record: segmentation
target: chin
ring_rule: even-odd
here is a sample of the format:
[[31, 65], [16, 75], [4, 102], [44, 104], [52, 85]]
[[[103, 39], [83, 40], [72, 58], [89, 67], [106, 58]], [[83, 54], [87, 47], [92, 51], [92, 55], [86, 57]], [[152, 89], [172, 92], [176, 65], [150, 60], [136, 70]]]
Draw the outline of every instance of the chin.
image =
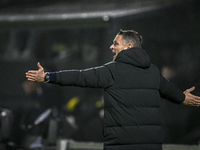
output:
[[115, 60], [117, 55], [114, 55], [113, 58], [113, 62]]

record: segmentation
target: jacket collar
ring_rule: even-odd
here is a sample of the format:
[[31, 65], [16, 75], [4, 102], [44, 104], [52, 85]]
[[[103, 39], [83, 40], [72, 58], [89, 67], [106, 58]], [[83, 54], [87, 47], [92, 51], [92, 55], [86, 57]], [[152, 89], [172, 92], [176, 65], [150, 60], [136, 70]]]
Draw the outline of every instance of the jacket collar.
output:
[[122, 50], [117, 56], [115, 60], [117, 62], [121, 62], [133, 65], [137, 67], [144, 68], [148, 68], [150, 65], [150, 59], [148, 55], [144, 49], [133, 47], [135, 48], [133, 48], [126, 50]]

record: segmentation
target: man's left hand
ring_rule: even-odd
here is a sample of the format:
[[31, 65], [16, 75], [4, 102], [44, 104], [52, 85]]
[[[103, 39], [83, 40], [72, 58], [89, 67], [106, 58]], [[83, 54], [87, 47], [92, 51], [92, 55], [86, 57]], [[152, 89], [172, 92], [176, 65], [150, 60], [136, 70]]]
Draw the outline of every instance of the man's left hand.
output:
[[198, 96], [196, 96], [190, 93], [193, 91], [194, 91], [195, 87], [194, 86], [192, 87], [191, 88], [186, 90], [187, 91], [184, 91], [185, 96], [185, 100], [183, 102], [184, 105], [193, 106], [199, 107], [200, 105], [200, 97]]

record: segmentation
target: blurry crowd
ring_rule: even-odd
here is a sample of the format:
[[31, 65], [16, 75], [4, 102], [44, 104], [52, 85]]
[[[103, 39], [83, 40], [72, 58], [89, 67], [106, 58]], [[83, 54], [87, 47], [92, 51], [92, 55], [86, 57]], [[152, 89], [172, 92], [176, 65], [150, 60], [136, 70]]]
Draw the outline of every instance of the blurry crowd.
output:
[[[78, 141], [91, 141], [102, 142], [103, 116], [103, 104], [102, 91], [100, 90], [63, 87], [56, 85], [31, 82], [26, 80], [25, 76], [18, 82], [22, 85], [17, 85], [18, 89], [16, 91], [20, 92], [21, 98], [24, 99], [25, 104], [19, 108], [15, 107], [10, 109], [13, 117], [10, 123], [10, 129], [11, 134], [9, 136], [2, 138], [2, 142], [7, 146], [7, 149], [26, 148], [40, 148], [46, 145], [55, 145], [58, 138], [71, 139]], [[4, 44], [3, 42], [4, 51], [1, 51], [1, 61], [6, 63], [16, 63], [23, 64], [27, 62], [35, 62], [40, 61], [44, 67], [46, 71], [56, 71], [64, 66], [66, 70], [74, 67], [78, 68], [95, 66], [101, 62], [98, 55], [99, 51], [98, 43], [97, 42], [98, 38], [92, 38], [92, 32], [82, 31], [68, 31], [58, 30], [49, 32], [37, 30], [19, 30], [12, 30], [3, 38], [8, 38]], [[28, 65], [25, 67], [34, 67]], [[24, 73], [28, 70], [24, 70], [23, 75]], [[18, 99], [16, 96], [16, 102]], [[98, 30], [94, 32], [99, 32]]]

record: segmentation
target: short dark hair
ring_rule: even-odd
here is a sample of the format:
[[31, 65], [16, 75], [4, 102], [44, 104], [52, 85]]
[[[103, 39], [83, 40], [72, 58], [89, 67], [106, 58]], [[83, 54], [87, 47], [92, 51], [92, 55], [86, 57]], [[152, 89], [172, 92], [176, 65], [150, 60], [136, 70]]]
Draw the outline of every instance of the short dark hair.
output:
[[121, 28], [117, 35], [122, 35], [123, 39], [126, 43], [130, 43], [135, 47], [139, 47], [139, 48], [143, 47], [141, 45], [143, 41], [142, 37], [138, 32], [131, 30], [123, 30]]

